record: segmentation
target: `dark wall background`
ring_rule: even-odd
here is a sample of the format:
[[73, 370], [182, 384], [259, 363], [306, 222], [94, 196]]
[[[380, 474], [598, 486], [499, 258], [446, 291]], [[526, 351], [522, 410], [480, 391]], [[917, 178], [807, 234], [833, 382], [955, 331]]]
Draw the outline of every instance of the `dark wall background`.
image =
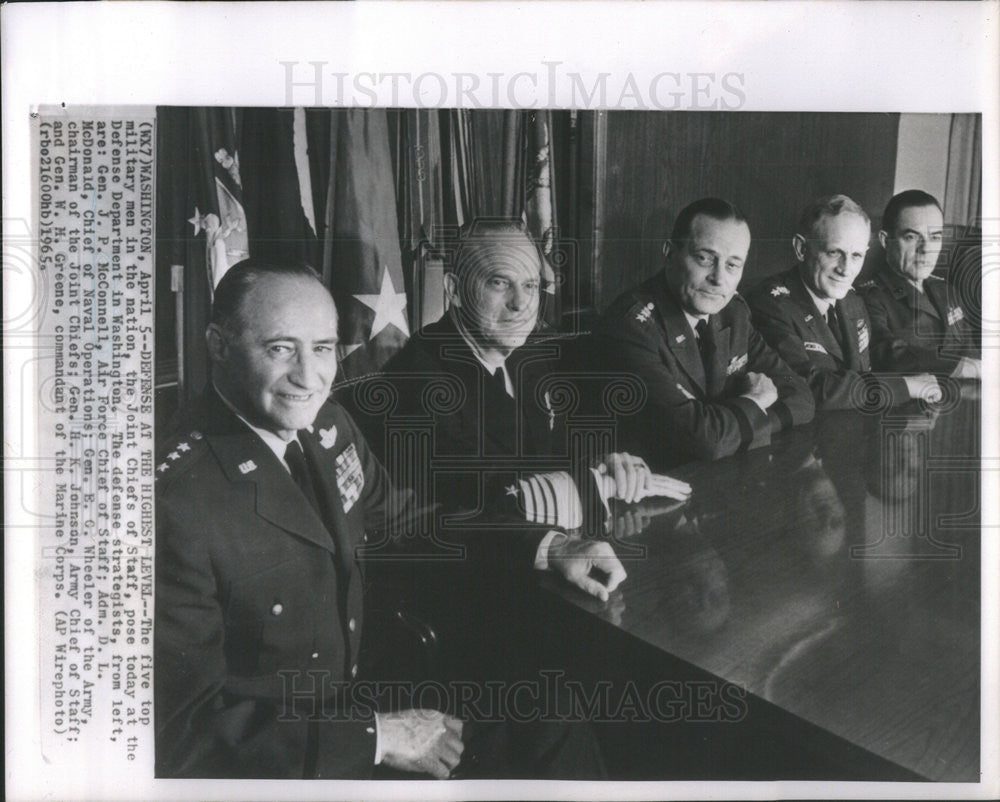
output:
[[721, 196], [739, 205], [750, 220], [753, 242], [741, 287], [749, 287], [767, 275], [790, 266], [793, 257], [790, 241], [801, 208], [811, 199], [824, 194], [845, 193], [861, 204], [872, 217], [874, 225], [893, 191], [899, 114], [812, 113], [742, 113], [618, 112], [607, 114], [604, 212], [597, 229], [602, 239], [593, 299], [600, 311], [626, 289], [656, 272], [661, 265], [661, 245], [678, 211], [694, 199], [709, 195]]

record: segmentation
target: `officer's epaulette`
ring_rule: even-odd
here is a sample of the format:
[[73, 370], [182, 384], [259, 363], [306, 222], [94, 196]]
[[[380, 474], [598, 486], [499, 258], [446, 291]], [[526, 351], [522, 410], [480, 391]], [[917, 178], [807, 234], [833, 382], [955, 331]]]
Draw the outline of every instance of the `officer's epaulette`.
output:
[[630, 305], [626, 313], [626, 319], [632, 319], [642, 324], [648, 323], [652, 316], [655, 306], [654, 302], [647, 297], [643, 296]]
[[195, 456], [204, 452], [206, 445], [203, 434], [197, 430], [185, 430], [169, 438], [162, 448], [158, 450], [158, 457], [154, 470], [154, 474], [157, 481], [181, 472], [195, 461]]
[[876, 286], [876, 282], [872, 279], [868, 279], [856, 285], [857, 290], [874, 288]]

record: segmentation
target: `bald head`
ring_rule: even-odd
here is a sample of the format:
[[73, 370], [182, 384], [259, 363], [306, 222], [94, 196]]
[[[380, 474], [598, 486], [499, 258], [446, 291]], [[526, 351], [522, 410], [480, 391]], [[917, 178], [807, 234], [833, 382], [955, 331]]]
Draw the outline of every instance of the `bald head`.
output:
[[538, 248], [521, 226], [514, 222], [475, 222], [462, 236], [456, 251], [453, 269], [445, 275], [446, 289], [454, 313], [482, 350], [503, 357], [522, 345], [536, 325], [542, 264]]
[[230, 270], [219, 284], [206, 337], [213, 368], [213, 380], [219, 392], [252, 425], [270, 431], [287, 441], [299, 430], [311, 425], [327, 397], [336, 374], [337, 313], [333, 300], [314, 273], [308, 271], [274, 269], [275, 265], [241, 263]]

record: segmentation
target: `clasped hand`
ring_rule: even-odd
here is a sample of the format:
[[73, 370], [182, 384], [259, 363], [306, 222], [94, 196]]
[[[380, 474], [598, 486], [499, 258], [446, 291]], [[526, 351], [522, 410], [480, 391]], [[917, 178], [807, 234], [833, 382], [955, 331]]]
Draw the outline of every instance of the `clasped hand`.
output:
[[599, 460], [595, 467], [604, 480], [603, 494], [605, 498], [614, 498], [631, 504], [651, 496], [672, 498], [678, 500], [685, 501], [692, 495], [689, 483], [663, 475], [653, 474], [644, 460], [640, 457], [624, 452], [609, 454]]
[[461, 738], [463, 723], [452, 716], [433, 709], [411, 709], [390, 713], [377, 714], [382, 752], [382, 762], [386, 765], [399, 770], [429, 774], [438, 779], [447, 779], [460, 761], [464, 746]]

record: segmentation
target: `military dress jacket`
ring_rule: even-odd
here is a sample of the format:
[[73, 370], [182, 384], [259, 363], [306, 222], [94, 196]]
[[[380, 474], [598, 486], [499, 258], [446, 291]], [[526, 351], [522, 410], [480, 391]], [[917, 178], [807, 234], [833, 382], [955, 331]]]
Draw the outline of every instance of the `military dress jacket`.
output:
[[818, 409], [849, 409], [862, 407], [870, 401], [872, 392], [887, 391], [894, 402], [901, 403], [909, 399], [905, 381], [899, 376], [883, 375], [876, 378], [871, 372], [870, 344], [871, 327], [863, 300], [852, 290], [835, 304], [841, 330], [839, 342], [816, 306], [801, 278], [798, 267], [768, 277], [747, 294], [747, 301], [752, 311], [754, 325], [787, 364], [808, 382]]
[[406, 497], [395, 493], [354, 423], [340, 407], [327, 403], [311, 428], [297, 433], [317, 480], [317, 494], [332, 527], [325, 525], [273, 451], [210, 390], [199, 422], [185, 428], [165, 446], [156, 468], [157, 547], [155, 637], [156, 771], [162, 777], [364, 778], [372, 772], [377, 742], [372, 708], [346, 709], [346, 689], [355, 674], [363, 624], [361, 564], [356, 553], [369, 532], [385, 527], [387, 509], [405, 507]]
[[[662, 272], [619, 297], [609, 308], [593, 332], [594, 361], [605, 370], [635, 375], [642, 382], [647, 400], [638, 412], [621, 416], [621, 448], [642, 456], [657, 470], [692, 460], [713, 460], [747, 448], [770, 443], [771, 432], [811, 421], [815, 407], [808, 386], [767, 344], [752, 325], [750, 310], [738, 294], [718, 314], [710, 315], [709, 322], [715, 344], [714, 358], [706, 375], [695, 335]], [[747, 372], [765, 373], [775, 384], [780, 398], [765, 412], [751, 399], [743, 397]]]
[[[400, 391], [400, 411], [430, 414], [434, 421], [435, 454], [462, 457], [525, 457], [551, 454], [558, 451], [562, 428], [548, 398], [537, 393], [539, 383], [558, 361], [561, 351], [560, 338], [532, 338], [508, 356], [505, 365], [515, 390], [513, 399], [485, 369], [459, 331], [450, 313], [446, 313], [440, 320], [421, 329], [383, 367], [384, 376]], [[426, 389], [434, 386], [448, 389], [439, 396], [423, 396]]]
[[943, 278], [933, 275], [925, 279], [922, 294], [903, 276], [890, 268], [883, 260], [876, 270], [873, 278], [858, 285], [858, 290], [865, 302], [872, 326], [872, 361], [874, 369], [912, 373], [951, 374], [962, 356], [979, 358], [981, 351], [975, 328]]
[[[485, 370], [459, 332], [449, 313], [418, 332], [383, 366], [383, 373], [338, 389], [338, 396], [353, 413], [379, 459], [384, 462], [395, 485], [415, 489], [421, 505], [438, 505], [442, 513], [479, 511], [478, 521], [510, 519], [506, 490], [519, 474], [566, 469], [571, 461], [566, 455], [564, 417], [556, 413], [541, 384], [557, 365], [562, 346], [560, 339], [533, 340], [511, 353], [505, 364], [515, 389], [515, 398], [510, 397], [499, 382]], [[549, 529], [524, 526], [504, 539], [506, 560], [513, 566], [532, 566], [537, 546]], [[497, 553], [487, 547], [483, 559], [494, 560]], [[494, 545], [473, 537], [477, 548]], [[454, 535], [465, 539], [471, 532]]]

